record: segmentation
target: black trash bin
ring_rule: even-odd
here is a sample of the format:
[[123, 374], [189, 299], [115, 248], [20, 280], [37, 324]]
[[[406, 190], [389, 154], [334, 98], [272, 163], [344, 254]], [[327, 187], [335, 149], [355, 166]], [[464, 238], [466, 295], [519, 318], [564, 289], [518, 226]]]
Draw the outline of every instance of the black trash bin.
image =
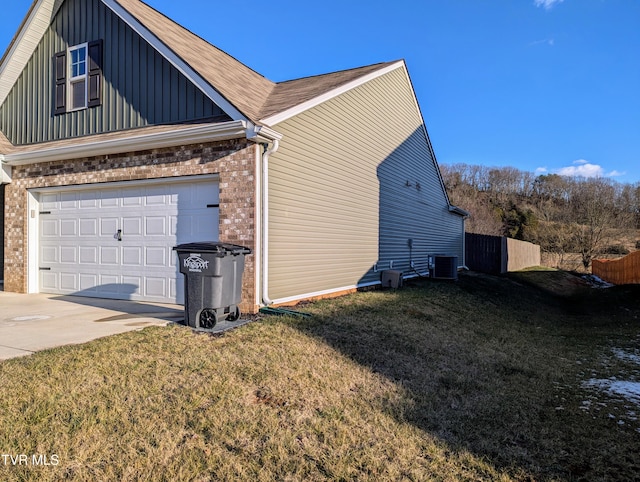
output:
[[235, 321], [240, 318], [240, 310], [238, 306], [241, 300], [242, 284], [242, 277], [244, 269], [244, 256], [252, 253], [250, 249], [242, 246], [232, 244], [216, 242], [198, 242], [181, 244], [173, 248], [178, 254], [180, 272], [184, 275], [185, 287], [185, 324], [196, 329], [213, 329], [217, 323], [224, 320]]

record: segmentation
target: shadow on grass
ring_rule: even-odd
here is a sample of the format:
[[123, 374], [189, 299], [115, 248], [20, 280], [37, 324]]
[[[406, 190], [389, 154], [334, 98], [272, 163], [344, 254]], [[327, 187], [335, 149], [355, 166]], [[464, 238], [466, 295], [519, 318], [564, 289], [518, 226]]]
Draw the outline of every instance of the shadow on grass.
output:
[[[516, 479], [543, 479], [559, 477], [575, 480], [633, 480], [640, 477], [640, 465], [636, 456], [640, 435], [640, 427], [621, 427], [605, 416], [593, 416], [580, 408], [584, 398], [580, 383], [584, 360], [594, 361], [613, 334], [620, 337], [637, 336], [640, 331], [635, 307], [601, 306], [598, 300], [621, 301], [625, 296], [593, 290], [586, 299], [583, 294], [561, 297], [539, 289], [521, 279], [465, 274], [457, 283], [418, 281], [399, 291], [370, 292], [309, 305], [307, 309], [316, 315], [311, 319], [295, 321], [297, 329], [324, 341], [360, 364], [402, 386], [407, 395], [407, 403], [401, 409], [393, 408], [395, 417], [439, 438], [458, 450], [466, 450], [485, 458], [496, 467], [507, 470]], [[590, 307], [600, 306], [597, 311], [576, 308], [587, 301]]]

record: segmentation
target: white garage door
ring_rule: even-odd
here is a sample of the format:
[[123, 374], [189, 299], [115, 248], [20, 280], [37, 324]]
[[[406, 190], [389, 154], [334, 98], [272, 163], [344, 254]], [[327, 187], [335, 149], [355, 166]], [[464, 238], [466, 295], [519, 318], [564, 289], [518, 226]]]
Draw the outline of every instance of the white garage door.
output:
[[39, 290], [44, 293], [65, 294], [93, 297], [176, 303], [184, 303], [183, 277], [176, 266], [176, 253], [171, 249], [178, 244], [196, 241], [218, 241], [219, 190], [216, 180], [191, 178], [182, 182], [129, 184], [125, 183], [110, 187], [48, 192], [42, 192], [39, 197]]

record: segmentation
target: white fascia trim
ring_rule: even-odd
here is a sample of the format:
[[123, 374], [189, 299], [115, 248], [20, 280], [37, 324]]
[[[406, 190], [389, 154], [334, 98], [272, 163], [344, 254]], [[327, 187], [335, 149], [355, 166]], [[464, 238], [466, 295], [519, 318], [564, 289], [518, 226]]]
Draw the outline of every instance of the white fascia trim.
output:
[[249, 120], [244, 115], [205, 80], [189, 65], [169, 48], [149, 30], [141, 24], [126, 10], [114, 0], [101, 0], [109, 8], [165, 58], [189, 80], [201, 90], [210, 99], [234, 120]]
[[275, 115], [262, 119], [260, 122], [268, 126], [273, 126], [305, 111], [321, 104], [346, 92], [362, 85], [374, 79], [384, 75], [392, 71], [405, 66], [404, 61], [398, 61], [386, 67], [363, 76], [314, 98]]
[[276, 131], [266, 126], [260, 126], [250, 125], [247, 131], [247, 139], [248, 139], [257, 143], [269, 143], [278, 140], [278, 141], [282, 139], [283, 135]]
[[14, 43], [6, 54], [5, 61], [0, 67], [0, 104], [4, 103], [8, 95], [49, 26], [54, 10], [58, 7], [60, 2], [56, 2], [53, 0], [39, 0], [29, 13]]
[[282, 298], [271, 300], [274, 305], [290, 303], [296, 301], [313, 298], [350, 290], [373, 286], [381, 284], [381, 281], [374, 281], [376, 282], [359, 283], [359, 284], [330, 289], [308, 293]]
[[211, 124], [165, 132], [149, 133], [120, 139], [106, 140], [98, 140], [94, 142], [50, 148], [44, 147], [40, 150], [31, 151], [4, 155], [4, 163], [16, 166], [51, 161], [73, 159], [77, 158], [170, 147], [246, 137], [247, 133], [246, 121], [231, 121], [225, 123]]

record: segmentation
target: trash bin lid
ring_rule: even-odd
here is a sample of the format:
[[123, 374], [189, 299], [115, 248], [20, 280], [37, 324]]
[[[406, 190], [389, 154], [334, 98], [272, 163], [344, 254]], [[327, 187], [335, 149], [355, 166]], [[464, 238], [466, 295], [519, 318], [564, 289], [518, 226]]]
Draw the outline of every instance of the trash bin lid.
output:
[[221, 255], [231, 254], [235, 255], [242, 254], [250, 254], [252, 253], [251, 249], [243, 246], [228, 243], [216, 242], [193, 242], [191, 243], [184, 243], [174, 247], [173, 250], [182, 251], [196, 252], [217, 253]]

